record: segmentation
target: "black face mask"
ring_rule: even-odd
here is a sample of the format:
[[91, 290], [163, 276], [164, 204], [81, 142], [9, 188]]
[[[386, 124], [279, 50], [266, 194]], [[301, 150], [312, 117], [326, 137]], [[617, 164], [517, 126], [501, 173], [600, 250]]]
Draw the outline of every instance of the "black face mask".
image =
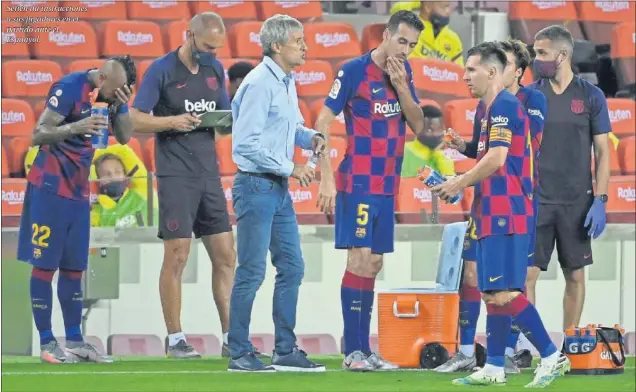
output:
[[205, 67], [212, 67], [214, 64], [216, 59], [216, 55], [212, 53], [200, 51], [197, 47], [193, 36], [192, 47], [192, 58], [193, 62]]
[[418, 135], [418, 140], [424, 145], [431, 149], [434, 149], [438, 147], [442, 142], [442, 136], [441, 136], [420, 135], [419, 137]]
[[434, 12], [432, 12], [429, 18], [429, 20], [433, 26], [433, 27], [437, 29], [441, 29], [449, 24], [450, 18], [451, 17], [448, 17], [442, 16]]
[[106, 184], [100, 185], [100, 193], [110, 197], [117, 200], [122, 196], [127, 189], [128, 185], [126, 180], [122, 180], [120, 181], [114, 181]]

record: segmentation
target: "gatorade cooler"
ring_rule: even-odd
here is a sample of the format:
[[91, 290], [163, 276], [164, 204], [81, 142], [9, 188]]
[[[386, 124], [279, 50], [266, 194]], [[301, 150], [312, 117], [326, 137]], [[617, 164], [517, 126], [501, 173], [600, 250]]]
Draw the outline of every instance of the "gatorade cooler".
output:
[[455, 353], [458, 346], [459, 288], [462, 272], [462, 261], [461, 257], [464, 235], [468, 222], [459, 222], [445, 226], [438, 266], [436, 284], [436, 288], [414, 288], [378, 290], [378, 320], [379, 350], [383, 358], [403, 368], [434, 368], [449, 360], [449, 352]]
[[571, 327], [566, 330], [564, 343], [565, 355], [571, 360], [571, 374], [592, 375], [617, 374], [623, 374], [625, 361], [624, 336], [625, 331], [618, 325], [612, 327], [597, 326], [593, 324], [589, 324], [585, 327], [577, 328]]

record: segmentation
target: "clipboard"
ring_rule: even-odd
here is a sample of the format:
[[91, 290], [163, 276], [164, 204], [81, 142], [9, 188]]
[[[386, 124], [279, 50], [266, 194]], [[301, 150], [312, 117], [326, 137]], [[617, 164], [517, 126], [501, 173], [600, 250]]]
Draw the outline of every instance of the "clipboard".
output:
[[212, 127], [224, 128], [231, 127], [233, 121], [232, 114], [231, 110], [218, 110], [204, 113], [197, 115], [201, 121], [199, 127], [203, 127], [214, 128]]

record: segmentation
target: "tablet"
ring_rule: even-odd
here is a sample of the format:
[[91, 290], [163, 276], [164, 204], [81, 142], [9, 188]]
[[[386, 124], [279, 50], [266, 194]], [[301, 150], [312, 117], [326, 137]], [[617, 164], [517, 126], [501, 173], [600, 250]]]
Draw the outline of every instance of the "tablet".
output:
[[232, 123], [232, 114], [231, 110], [218, 110], [205, 113], [198, 115], [201, 120], [199, 127], [231, 127]]

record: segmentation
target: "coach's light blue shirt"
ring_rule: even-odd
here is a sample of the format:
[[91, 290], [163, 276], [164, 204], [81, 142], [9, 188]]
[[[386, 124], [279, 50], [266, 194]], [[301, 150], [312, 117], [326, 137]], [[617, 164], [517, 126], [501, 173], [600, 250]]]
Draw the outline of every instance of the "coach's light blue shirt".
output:
[[287, 75], [270, 57], [265, 56], [262, 62], [249, 73], [239, 87], [231, 104], [233, 119], [232, 142], [232, 156], [239, 169], [246, 172], [270, 173], [289, 178], [294, 168], [293, 158], [295, 145], [307, 150], [313, 149], [311, 139], [317, 132], [304, 126], [304, 120], [299, 108], [296, 88], [292, 75]]

